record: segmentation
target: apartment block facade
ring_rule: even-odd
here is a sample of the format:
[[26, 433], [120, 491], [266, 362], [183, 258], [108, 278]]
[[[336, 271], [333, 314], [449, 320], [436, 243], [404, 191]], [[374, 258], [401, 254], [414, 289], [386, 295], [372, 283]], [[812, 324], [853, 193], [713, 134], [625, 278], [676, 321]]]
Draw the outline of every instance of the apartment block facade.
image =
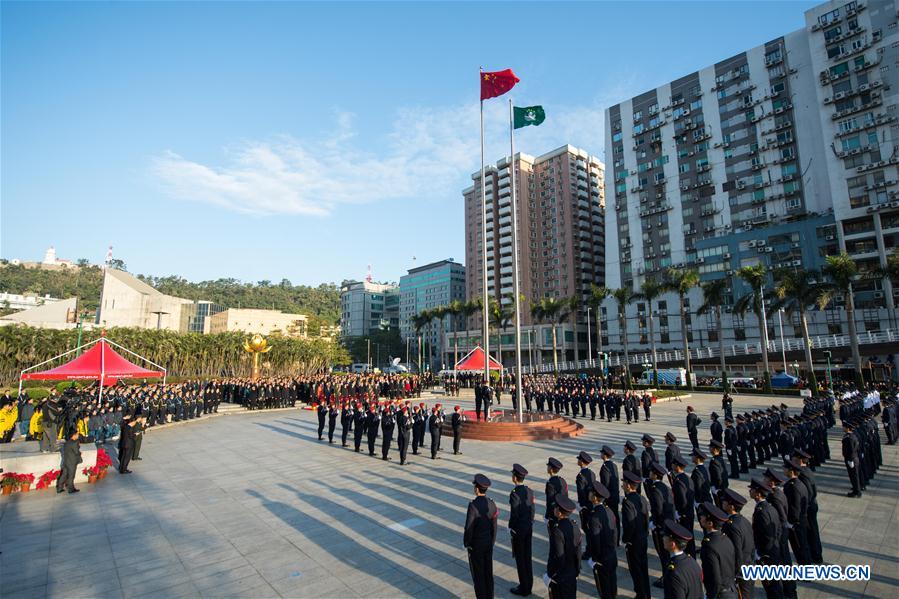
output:
[[[400, 298], [399, 311], [400, 333], [403, 339], [417, 338], [416, 332], [410, 321], [411, 317], [423, 311], [449, 305], [452, 301], [465, 301], [465, 266], [450, 259], [446, 259], [411, 269], [400, 278], [399, 287]], [[449, 363], [440, 357], [445, 355], [445, 345], [440, 323], [435, 322], [433, 326], [423, 329], [421, 333], [431, 356], [429, 360], [432, 369], [440, 369], [445, 364]], [[453, 332], [465, 326], [454, 317], [447, 315], [443, 320], [443, 331]]]
[[[607, 180], [606, 240], [607, 250], [606, 278], [608, 286], [638, 289], [645, 279], [661, 280], [669, 267], [695, 267], [703, 280], [731, 277], [731, 302], [748, 291], [734, 271], [741, 267], [762, 263], [771, 271], [783, 268], [820, 269], [826, 257], [844, 249], [860, 259], [860, 268], [885, 262], [886, 250], [896, 246], [896, 212], [895, 107], [896, 4], [893, 0], [874, 2], [831, 2], [806, 12], [807, 28], [784, 35], [613, 106], [607, 110], [605, 140], [611, 170]], [[628, 339], [639, 350], [648, 344], [647, 320], [650, 308], [657, 319], [657, 345], [678, 349], [685, 333], [690, 341], [716, 341], [713, 322], [688, 322], [686, 331], [681, 331], [675, 296], [666, 297], [652, 307], [638, 302], [628, 309]], [[884, 296], [879, 282], [870, 282], [872, 301], [862, 315], [863, 328], [886, 328], [889, 302], [873, 303]], [[729, 312], [725, 326], [733, 341], [758, 340], [761, 334], [753, 316], [744, 319]], [[843, 332], [838, 307], [812, 317], [812, 335]], [[621, 334], [611, 301], [604, 306], [604, 339], [619, 347]], [[786, 336], [798, 336], [798, 322], [786, 322]], [[776, 338], [776, 322], [769, 321], [769, 337]], [[687, 300], [692, 303], [702, 301], [698, 289]]]
[[[479, 171], [472, 175], [474, 184], [463, 191], [465, 216], [466, 261], [466, 295], [470, 300], [483, 297], [484, 247], [487, 253], [487, 284], [489, 296], [507, 306], [513, 303], [513, 260], [511, 194], [511, 176], [515, 177], [518, 202], [518, 219], [520, 290], [525, 299], [522, 311], [522, 323], [526, 328], [533, 324], [529, 306], [545, 297], [565, 298], [575, 295], [586, 298], [592, 284], [603, 285], [605, 278], [605, 196], [604, 165], [598, 158], [583, 150], [567, 145], [536, 157], [517, 152], [513, 161], [506, 157], [485, 169], [487, 217], [486, 245], [482, 240], [481, 184]], [[469, 321], [469, 329], [480, 329], [481, 317], [479, 313]]]
[[344, 281], [341, 286], [340, 298], [341, 314], [340, 327], [342, 337], [357, 337], [369, 335], [371, 331], [381, 328], [399, 328], [400, 324], [399, 313], [399, 289], [397, 285], [377, 283], [366, 281]]

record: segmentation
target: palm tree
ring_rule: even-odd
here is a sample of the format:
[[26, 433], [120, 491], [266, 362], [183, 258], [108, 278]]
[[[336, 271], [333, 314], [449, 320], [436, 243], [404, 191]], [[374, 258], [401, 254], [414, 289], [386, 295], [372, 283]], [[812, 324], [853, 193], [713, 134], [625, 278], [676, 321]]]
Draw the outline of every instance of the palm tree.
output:
[[820, 277], [819, 272], [806, 270], [782, 270], [775, 273], [776, 284], [774, 291], [777, 299], [769, 306], [768, 315], [773, 314], [783, 308], [788, 315], [798, 314], [802, 331], [805, 348], [805, 354], [809, 375], [809, 383], [813, 394], [817, 394], [817, 382], [814, 369], [807, 317], [807, 310], [816, 308], [821, 294]]
[[544, 298], [531, 306], [531, 315], [538, 321], [552, 324], [552, 335], [553, 357], [554, 373], [558, 374], [557, 336], [556, 325], [562, 322], [568, 317], [570, 309], [570, 301], [566, 298], [562, 299], [552, 298]]
[[668, 278], [664, 286], [669, 291], [676, 293], [679, 299], [679, 305], [684, 358], [684, 365], [686, 373], [686, 386], [692, 390], [691, 361], [687, 334], [685, 298], [689, 291], [699, 284], [699, 275], [697, 270], [693, 269], [676, 269], [672, 268], [668, 270]]
[[581, 301], [579, 295], [573, 295], [563, 300], [568, 303], [569, 315], [572, 320], [574, 339], [574, 359], [576, 365], [579, 360], [579, 343], [577, 327], [577, 316], [581, 305]]
[[652, 303], [664, 292], [664, 287], [660, 284], [651, 279], [646, 279], [641, 285], [640, 291], [634, 295], [633, 299], [645, 301], [648, 303], [649, 335], [652, 358], [653, 374], [653, 382], [654, 386], [658, 387], [657, 353], [654, 332], [654, 320]]
[[[433, 309], [433, 319], [437, 320], [440, 326], [439, 331], [439, 341], [436, 347], [443, 348], [443, 340], [445, 328], [445, 324], [444, 320], [449, 313], [448, 306], [438, 306]], [[442, 369], [444, 361], [443, 351], [442, 349], [438, 360], [438, 362]]]
[[417, 339], [417, 360], [419, 373], [422, 373], [422, 342], [421, 331], [431, 320], [427, 310], [422, 310], [422, 311], [410, 317], [410, 321], [416, 333]]
[[[888, 282], [891, 289], [892, 296], [895, 297], [895, 291], [898, 284], [899, 286], [899, 250], [894, 250], [886, 259], [886, 264], [878, 266], [868, 273], [868, 277], [870, 278]], [[894, 303], [893, 310], [893, 327], [899, 326], [899, 305]]]
[[455, 365], [458, 361], [458, 340], [457, 336], [460, 317], [462, 316], [465, 302], [458, 300], [452, 300], [447, 307], [447, 314], [451, 316], [452, 329], [453, 335], [453, 353], [454, 357], [453, 364], [455, 369]]
[[503, 305], [495, 299], [491, 297], [490, 302], [490, 306], [488, 311], [491, 325], [497, 333], [497, 359], [502, 365], [502, 351], [501, 347], [502, 339], [502, 334], [508, 326], [510, 322], [514, 317], [514, 313], [512, 308]]
[[729, 279], [725, 277], [704, 282], [701, 286], [703, 294], [704, 301], [697, 311], [698, 315], [714, 312], [715, 315], [720, 358], [722, 389], [727, 391], [727, 376], [724, 343], [722, 312], [722, 307], [727, 300], [728, 288], [731, 285]]
[[612, 296], [616, 300], [618, 313], [620, 337], [624, 353], [624, 385], [625, 389], [630, 389], [630, 368], [627, 331], [626, 307], [634, 300], [634, 292], [628, 288], [620, 288], [612, 291]]
[[834, 256], [827, 256], [823, 272], [830, 280], [822, 284], [822, 290], [818, 303], [819, 308], [823, 309], [835, 299], [837, 295], [842, 294], [845, 298], [850, 341], [857, 384], [862, 385], [861, 368], [861, 361], [854, 313], [855, 309], [852, 282], [858, 272], [857, 265], [849, 255], [844, 252]]
[[770, 373], [768, 355], [768, 337], [767, 322], [765, 318], [764, 295], [764, 287], [767, 282], [767, 269], [762, 263], [752, 266], [741, 267], [737, 270], [737, 274], [750, 288], [750, 292], [739, 299], [734, 306], [736, 312], [743, 316], [749, 310], [753, 311], [758, 320], [761, 335], [763, 367], [764, 371], [764, 388], [765, 392], [771, 393]]
[[[587, 302], [588, 307], [592, 309], [596, 316], [595, 320], [596, 324], [596, 350], [597, 354], [602, 354], [602, 335], [601, 306], [604, 301], [612, 295], [612, 290], [592, 284]], [[588, 360], [593, 358], [588, 356]]]

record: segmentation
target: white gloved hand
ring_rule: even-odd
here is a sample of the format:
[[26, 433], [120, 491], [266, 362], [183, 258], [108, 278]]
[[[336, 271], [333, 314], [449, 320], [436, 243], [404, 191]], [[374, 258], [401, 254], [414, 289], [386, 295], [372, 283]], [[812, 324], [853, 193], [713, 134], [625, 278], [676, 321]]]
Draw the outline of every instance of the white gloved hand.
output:
[[596, 562], [591, 558], [586, 561], [591, 569], [596, 565]]
[[848, 461], [847, 463], [848, 467], [853, 468], [854, 468], [854, 462], [852, 461]]
[[552, 581], [552, 580], [547, 573], [544, 573], [543, 577], [542, 577], [544, 584], [544, 585], [548, 587]]

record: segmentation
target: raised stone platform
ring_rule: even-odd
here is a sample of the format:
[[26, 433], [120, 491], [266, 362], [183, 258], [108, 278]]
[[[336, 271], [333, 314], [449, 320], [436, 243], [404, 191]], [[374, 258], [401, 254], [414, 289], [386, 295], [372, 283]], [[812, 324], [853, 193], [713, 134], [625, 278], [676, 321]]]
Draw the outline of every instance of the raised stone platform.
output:
[[[40, 452], [39, 441], [21, 441], [7, 444], [0, 444], [0, 467], [5, 472], [14, 472], [20, 474], [33, 474], [36, 479], [32, 486], [36, 484], [41, 475], [51, 470], [59, 470], [61, 466], [61, 457], [62, 443], [59, 443], [59, 452], [45, 454]], [[81, 453], [83, 461], [78, 467], [75, 479], [75, 483], [86, 482], [88, 477], [82, 473], [82, 469], [95, 465], [97, 458], [97, 449], [93, 443], [81, 444]]]
[[[472, 411], [463, 411], [466, 419], [462, 426], [462, 439], [504, 442], [551, 440], [576, 437], [584, 432], [584, 426], [572, 420], [552, 413], [523, 413], [523, 421], [519, 422], [517, 412], [493, 409], [489, 420], [476, 420], [476, 414]], [[444, 434], [451, 435], [452, 429], [449, 414], [443, 430]]]

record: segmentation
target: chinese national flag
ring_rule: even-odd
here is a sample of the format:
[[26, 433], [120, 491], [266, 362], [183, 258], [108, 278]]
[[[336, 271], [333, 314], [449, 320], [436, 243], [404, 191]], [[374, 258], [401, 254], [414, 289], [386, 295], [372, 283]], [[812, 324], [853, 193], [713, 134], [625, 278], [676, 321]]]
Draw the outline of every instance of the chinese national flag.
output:
[[506, 93], [520, 81], [510, 68], [505, 70], [496, 72], [481, 72], [481, 100], [489, 99], [500, 96]]

